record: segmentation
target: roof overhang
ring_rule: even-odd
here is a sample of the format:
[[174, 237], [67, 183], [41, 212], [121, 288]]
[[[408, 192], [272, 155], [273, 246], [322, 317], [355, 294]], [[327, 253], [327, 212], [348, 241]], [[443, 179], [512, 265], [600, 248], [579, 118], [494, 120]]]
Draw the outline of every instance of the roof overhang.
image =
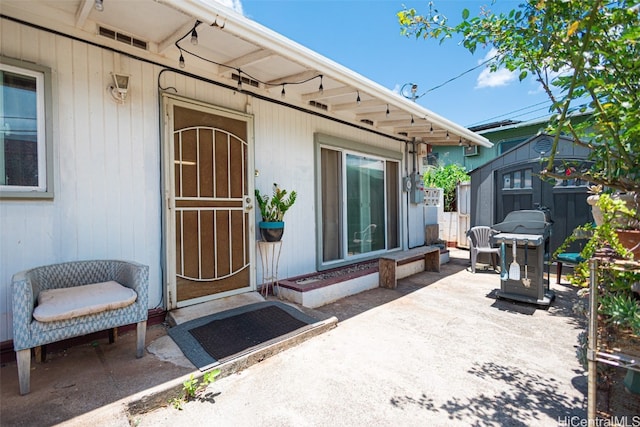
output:
[[[347, 123], [401, 140], [434, 145], [476, 145], [491, 147], [492, 143], [484, 137], [453, 122], [329, 59], [251, 20], [213, 0], [168, 0], [104, 1], [104, 11], [100, 12], [94, 8], [94, 0], [3, 0], [2, 15], [7, 16], [80, 38], [176, 68], [181, 52], [185, 59], [185, 72], [236, 87], [241, 79], [243, 91], [265, 97]], [[102, 37], [98, 32], [101, 27], [111, 29], [147, 42], [149, 47], [144, 50]], [[198, 43], [195, 47], [189, 42], [192, 29], [197, 27]]]

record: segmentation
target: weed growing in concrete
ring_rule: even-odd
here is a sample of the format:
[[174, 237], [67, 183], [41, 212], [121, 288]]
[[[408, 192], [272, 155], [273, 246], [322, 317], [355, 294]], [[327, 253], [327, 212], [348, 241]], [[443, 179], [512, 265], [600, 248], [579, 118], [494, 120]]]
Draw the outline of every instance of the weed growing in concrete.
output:
[[197, 398], [205, 391], [209, 384], [213, 383], [215, 379], [220, 373], [220, 369], [215, 369], [204, 374], [201, 379], [195, 378], [193, 374], [190, 375], [189, 379], [183, 382], [183, 392], [182, 396], [174, 398], [171, 401], [172, 406], [181, 411], [184, 403]]

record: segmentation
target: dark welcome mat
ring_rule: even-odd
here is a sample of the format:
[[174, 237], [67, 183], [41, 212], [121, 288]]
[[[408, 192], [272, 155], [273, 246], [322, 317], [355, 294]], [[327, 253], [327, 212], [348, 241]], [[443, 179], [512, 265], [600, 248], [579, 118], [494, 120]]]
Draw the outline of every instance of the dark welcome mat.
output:
[[190, 321], [169, 329], [169, 334], [178, 345], [189, 360], [199, 369], [204, 371], [224, 361], [241, 355], [272, 342], [298, 333], [305, 329], [310, 328], [317, 320], [288, 305], [275, 301], [266, 301], [237, 308]]

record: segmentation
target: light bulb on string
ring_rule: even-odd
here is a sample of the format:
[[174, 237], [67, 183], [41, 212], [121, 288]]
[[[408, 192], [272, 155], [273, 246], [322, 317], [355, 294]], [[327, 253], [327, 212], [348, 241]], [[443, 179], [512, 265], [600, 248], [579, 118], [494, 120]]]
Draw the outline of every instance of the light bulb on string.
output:
[[194, 28], [191, 33], [191, 38], [190, 40], [192, 45], [194, 45], [194, 46], [198, 44], [198, 34], [195, 27]]

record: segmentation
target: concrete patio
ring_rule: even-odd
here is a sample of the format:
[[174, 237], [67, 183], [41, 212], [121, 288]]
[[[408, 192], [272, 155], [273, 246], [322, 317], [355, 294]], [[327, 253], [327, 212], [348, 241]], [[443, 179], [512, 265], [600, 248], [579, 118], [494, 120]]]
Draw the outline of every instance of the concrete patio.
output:
[[[311, 339], [300, 339], [223, 369], [223, 375], [209, 387], [207, 398], [187, 403], [181, 412], [167, 404], [182, 389], [181, 382], [196, 371], [168, 337], [163, 324], [149, 328], [146, 357], [135, 359], [135, 333], [123, 334], [116, 345], [109, 345], [106, 340], [51, 354], [46, 364], [33, 366], [31, 395], [18, 396], [16, 363], [8, 363], [1, 368], [1, 425], [137, 425], [141, 426], [176, 425], [259, 425], [263, 426], [324, 425], [541, 425], [561, 425], [566, 420], [584, 419], [586, 411], [586, 377], [575, 356], [576, 337], [584, 328], [571, 309], [576, 297], [573, 287], [551, 283], [557, 298], [547, 310], [495, 298], [495, 290], [500, 287], [499, 275], [489, 271], [469, 272], [468, 252], [452, 249], [450, 262], [442, 266], [440, 273], [425, 272], [400, 280], [396, 290], [376, 288], [316, 309], [325, 326]], [[244, 296], [250, 302], [255, 296]]]

